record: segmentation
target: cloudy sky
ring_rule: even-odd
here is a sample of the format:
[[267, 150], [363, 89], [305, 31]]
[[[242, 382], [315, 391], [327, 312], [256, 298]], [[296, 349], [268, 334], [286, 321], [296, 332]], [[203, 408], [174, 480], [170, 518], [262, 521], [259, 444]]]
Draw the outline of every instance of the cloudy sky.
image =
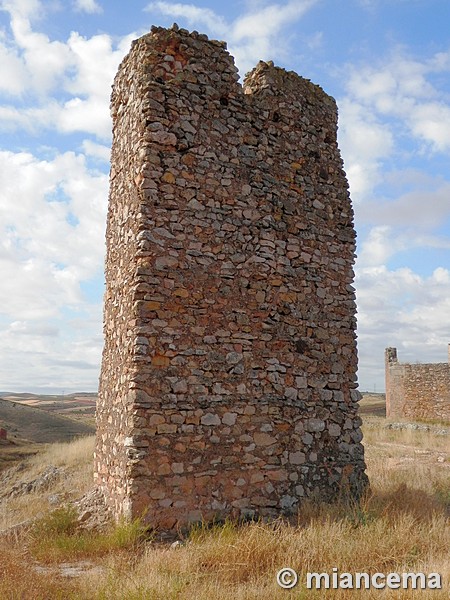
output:
[[385, 346], [397, 346], [401, 361], [446, 362], [450, 331], [450, 7], [448, 0], [245, 0], [176, 2], [129, 0], [0, 0], [0, 391], [67, 392], [97, 389], [102, 343], [102, 308], [104, 241], [111, 132], [109, 98], [112, 79], [132, 40], [147, 32], [153, 24], [170, 26], [173, 22], [227, 41], [242, 75], [262, 59], [293, 70], [320, 85], [339, 102], [339, 140], [354, 204], [358, 242], [356, 273], [360, 389], [382, 391], [384, 387], [383, 355]]

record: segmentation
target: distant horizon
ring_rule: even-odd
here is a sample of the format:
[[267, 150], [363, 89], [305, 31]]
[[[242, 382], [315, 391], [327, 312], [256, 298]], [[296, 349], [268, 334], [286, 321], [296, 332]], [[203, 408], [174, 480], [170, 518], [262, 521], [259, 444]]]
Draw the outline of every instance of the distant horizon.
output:
[[[8, 394], [13, 395], [26, 394], [40, 396], [67, 396], [77, 394], [81, 394], [98, 395], [98, 391], [74, 391], [62, 393], [62, 392], [36, 391], [28, 391], [0, 391], [0, 398]], [[385, 394], [385, 390], [376, 391], [372, 390], [358, 388], [361, 393], [374, 394]]]
[[[77, 390], [71, 391], [66, 391], [65, 389], [61, 391], [48, 391], [59, 389], [57, 388], [32, 388], [35, 390], [31, 391], [30, 389], [18, 391], [0, 391], [0, 397], [8, 395], [36, 395], [59, 396], [68, 396], [76, 394], [94, 395], [98, 395], [98, 391], [87, 391], [85, 390], [81, 391]], [[38, 389], [43, 391], [35, 391]]]

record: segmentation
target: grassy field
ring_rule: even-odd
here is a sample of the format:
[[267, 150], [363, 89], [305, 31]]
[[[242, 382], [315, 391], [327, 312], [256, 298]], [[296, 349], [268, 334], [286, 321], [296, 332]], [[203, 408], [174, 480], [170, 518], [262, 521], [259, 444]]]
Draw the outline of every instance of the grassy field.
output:
[[85, 435], [93, 434], [95, 430], [93, 423], [77, 421], [60, 413], [56, 414], [42, 408], [30, 406], [25, 403], [12, 401], [0, 398], [0, 425], [8, 431], [8, 438], [14, 442], [24, 440], [36, 443], [50, 443], [63, 441]]
[[[107, 600], [199, 600], [358, 599], [447, 600], [450, 596], [450, 527], [450, 458], [449, 435], [439, 435], [439, 428], [428, 431], [387, 429], [385, 419], [374, 410], [364, 414], [365, 447], [371, 490], [360, 506], [303, 506], [296, 523], [290, 524], [281, 521], [271, 524], [254, 523], [239, 527], [230, 523], [210, 529], [196, 528], [175, 547], [152, 538], [136, 523], [118, 525], [102, 533], [81, 532], [76, 526], [74, 513], [64, 503], [54, 512], [49, 511], [48, 496], [57, 494], [67, 500], [83, 494], [91, 485], [92, 436], [66, 444], [52, 444], [22, 462], [24, 466], [9, 476], [7, 486], [35, 477], [51, 464], [64, 470], [65, 476], [54, 482], [45, 493], [0, 498], [0, 530], [39, 513], [44, 516], [26, 533], [10, 536], [7, 543], [0, 543], [0, 598], [32, 600], [71, 599]], [[443, 586], [441, 590], [336, 589], [314, 591], [305, 589], [306, 571], [332, 572], [334, 566], [339, 572], [398, 573], [408, 572], [441, 573]], [[280, 589], [275, 574], [283, 567], [291, 567], [299, 573], [299, 584], [291, 590]]]
[[368, 393], [364, 393], [361, 401], [360, 402], [360, 413], [363, 418], [366, 415], [373, 416], [386, 417], [386, 407], [385, 394]]

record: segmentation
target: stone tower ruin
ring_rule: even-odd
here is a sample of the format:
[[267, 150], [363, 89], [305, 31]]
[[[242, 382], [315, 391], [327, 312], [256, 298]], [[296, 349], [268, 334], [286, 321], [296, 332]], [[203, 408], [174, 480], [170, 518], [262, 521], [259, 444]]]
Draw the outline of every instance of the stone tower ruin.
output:
[[333, 500], [344, 492], [358, 498], [366, 484], [358, 405], [353, 268], [355, 244], [352, 209], [336, 139], [337, 113], [335, 101], [310, 81], [261, 61], [240, 86], [236, 67], [224, 44], [174, 26], [171, 30], [157, 28], [133, 43], [116, 76], [112, 96], [113, 136], [108, 217], [104, 325], [105, 340], [97, 415], [95, 478], [115, 516], [143, 516], [156, 527], [171, 528], [196, 521], [226, 517], [269, 517], [293, 513], [305, 498]]
[[444, 363], [421, 363], [415, 364], [399, 362], [396, 348], [390, 347], [385, 349], [386, 413], [386, 417], [399, 418], [433, 420], [450, 421], [450, 343], [448, 349], [448, 361]]

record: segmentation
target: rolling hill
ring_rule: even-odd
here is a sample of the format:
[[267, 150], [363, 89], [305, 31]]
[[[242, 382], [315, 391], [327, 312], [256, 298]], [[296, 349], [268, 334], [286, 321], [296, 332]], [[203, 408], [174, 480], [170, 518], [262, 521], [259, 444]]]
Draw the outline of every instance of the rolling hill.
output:
[[0, 426], [7, 430], [9, 439], [13, 440], [14, 438], [23, 439], [37, 443], [50, 443], [67, 441], [74, 438], [86, 435], [92, 435], [95, 431], [94, 427], [88, 424], [63, 416], [58, 415], [39, 408], [31, 407], [21, 403], [7, 400], [0, 398]]

